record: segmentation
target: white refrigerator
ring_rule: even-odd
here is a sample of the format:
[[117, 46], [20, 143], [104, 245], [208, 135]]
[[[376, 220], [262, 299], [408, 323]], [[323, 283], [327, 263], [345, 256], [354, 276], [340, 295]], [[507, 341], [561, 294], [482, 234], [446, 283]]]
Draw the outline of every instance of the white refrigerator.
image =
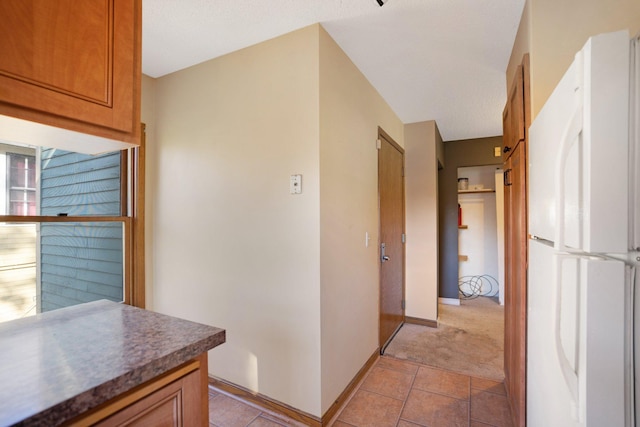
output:
[[634, 339], [634, 285], [640, 245], [638, 179], [640, 145], [638, 139], [640, 124], [638, 102], [640, 50], [626, 31], [593, 36], [576, 55], [574, 61], [531, 125], [529, 144], [529, 229], [527, 359], [527, 427], [612, 426], [633, 426], [635, 422]]

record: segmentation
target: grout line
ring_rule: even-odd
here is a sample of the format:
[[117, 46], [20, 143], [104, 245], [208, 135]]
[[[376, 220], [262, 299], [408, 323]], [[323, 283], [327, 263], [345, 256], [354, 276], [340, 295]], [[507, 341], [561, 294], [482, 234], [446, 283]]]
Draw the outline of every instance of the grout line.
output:
[[247, 427], [252, 423], [258, 418], [259, 418], [262, 412], [259, 412], [258, 415], [257, 415], [246, 424], [245, 427]]
[[400, 423], [405, 407], [409, 397], [410, 396], [414, 386], [417, 375], [419, 371], [419, 369], [417, 369], [415, 373], [411, 374], [412, 378], [407, 394], [404, 399], [396, 422], [396, 426]]

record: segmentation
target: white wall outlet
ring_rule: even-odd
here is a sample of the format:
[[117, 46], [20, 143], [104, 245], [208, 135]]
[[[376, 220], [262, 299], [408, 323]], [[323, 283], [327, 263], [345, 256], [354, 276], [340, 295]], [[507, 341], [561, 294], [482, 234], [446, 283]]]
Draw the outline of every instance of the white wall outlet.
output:
[[302, 192], [302, 175], [298, 174], [296, 175], [291, 175], [290, 178], [290, 194], [301, 194]]

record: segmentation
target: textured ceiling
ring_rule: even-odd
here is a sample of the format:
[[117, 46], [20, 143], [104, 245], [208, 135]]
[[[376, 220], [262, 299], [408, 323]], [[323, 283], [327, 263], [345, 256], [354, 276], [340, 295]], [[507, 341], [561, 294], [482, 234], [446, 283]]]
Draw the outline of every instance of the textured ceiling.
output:
[[505, 72], [525, 0], [390, 0], [382, 7], [374, 0], [143, 0], [143, 73], [153, 77], [158, 77], [315, 23], [320, 22], [378, 91], [405, 124], [435, 119], [445, 141], [498, 135], [502, 133], [501, 114], [506, 99]]

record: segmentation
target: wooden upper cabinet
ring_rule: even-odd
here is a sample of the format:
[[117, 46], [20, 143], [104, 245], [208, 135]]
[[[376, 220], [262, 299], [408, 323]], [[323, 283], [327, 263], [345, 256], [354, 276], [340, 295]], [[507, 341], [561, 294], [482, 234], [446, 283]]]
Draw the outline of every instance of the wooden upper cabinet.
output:
[[0, 6], [0, 110], [1, 114], [131, 143], [139, 144], [140, 135], [141, 57], [141, 0], [1, 0]]
[[523, 65], [518, 65], [511, 87], [508, 93], [507, 101], [503, 113], [503, 161], [506, 161], [520, 141], [525, 140], [525, 121], [524, 86]]

